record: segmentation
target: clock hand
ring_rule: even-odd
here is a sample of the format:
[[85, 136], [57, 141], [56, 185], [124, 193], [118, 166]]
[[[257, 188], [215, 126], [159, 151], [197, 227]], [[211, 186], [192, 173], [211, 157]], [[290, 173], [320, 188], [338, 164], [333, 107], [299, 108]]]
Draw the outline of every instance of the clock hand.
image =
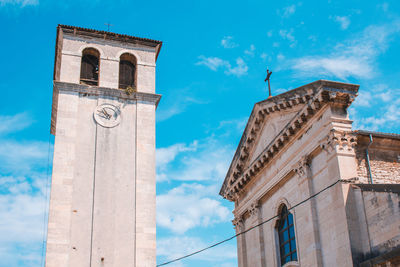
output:
[[108, 119], [103, 113], [99, 112], [99, 114], [98, 115], [103, 118]]
[[111, 115], [103, 108], [102, 110], [103, 112], [107, 117], [109, 120], [111, 117]]

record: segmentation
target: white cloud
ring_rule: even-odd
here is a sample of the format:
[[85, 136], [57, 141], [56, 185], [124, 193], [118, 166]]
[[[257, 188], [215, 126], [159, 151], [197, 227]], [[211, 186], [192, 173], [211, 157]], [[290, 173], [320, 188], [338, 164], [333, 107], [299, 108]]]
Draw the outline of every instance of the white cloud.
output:
[[0, 0], [0, 6], [8, 4], [11, 5], [17, 5], [21, 7], [32, 6], [40, 4], [38, 0]]
[[361, 91], [363, 92], [359, 92], [359, 94], [356, 99], [353, 105], [355, 107], [359, 106], [364, 107], [370, 107], [371, 105], [372, 96], [370, 92], [366, 91]]
[[189, 106], [193, 104], [205, 104], [206, 102], [198, 98], [189, 96], [190, 92], [190, 88], [186, 88], [180, 91], [178, 95], [171, 94], [166, 97], [167, 103], [164, 102], [160, 104], [159, 108], [158, 108], [156, 116], [157, 122], [165, 121], [175, 116], [184, 112], [187, 108]]
[[267, 56], [269, 55], [263, 52], [260, 56], [260, 58], [264, 61], [268, 60], [266, 59], [270, 57]]
[[288, 30], [290, 31], [286, 30], [280, 30], [279, 32], [280, 36], [284, 39], [286, 39], [292, 42], [296, 40], [295, 39], [293, 35], [293, 29]]
[[231, 36], [225, 36], [221, 41], [221, 45], [225, 48], [234, 48], [239, 46], [238, 44], [233, 41], [233, 37]]
[[180, 181], [207, 181], [222, 182], [224, 178], [230, 162], [230, 158], [233, 154], [233, 149], [228, 146], [222, 145], [212, 138], [209, 138], [197, 143], [196, 141], [190, 147], [183, 144], [179, 144], [166, 148], [161, 148], [157, 151], [164, 151], [164, 155], [162, 161], [167, 164], [157, 166], [157, 179], [159, 182], [175, 180]]
[[350, 24], [350, 18], [347, 16], [335, 16], [334, 19], [337, 23], [339, 23], [342, 30], [344, 30], [348, 28]]
[[224, 120], [220, 122], [218, 128], [216, 129], [220, 129], [228, 127], [231, 129], [232, 128], [236, 129], [239, 133], [242, 133], [247, 122], [248, 118], [246, 117], [244, 118], [228, 120]]
[[[3, 136], [0, 140], [0, 221], [0, 253], [1, 263], [5, 266], [39, 266], [41, 258], [42, 239], [45, 232], [47, 203], [45, 201], [45, 197], [48, 191], [47, 180], [46, 169], [48, 162], [48, 152], [49, 144], [45, 142], [35, 141], [18, 141], [5, 139]], [[27, 113], [22, 113], [12, 116], [1, 116], [2, 125], [0, 127], [0, 131], [3, 135], [24, 129], [32, 123], [32, 120]]]
[[378, 26], [369, 26], [361, 33], [346, 41], [338, 43], [331, 54], [323, 56], [307, 56], [292, 60], [290, 63], [291, 68], [296, 71], [296, 75], [316, 77], [326, 76], [330, 77], [332, 76], [344, 79], [349, 77], [368, 78], [374, 77], [374, 63], [378, 55], [386, 51], [391, 35], [399, 32], [399, 23], [396, 22], [392, 25]]
[[188, 230], [197, 227], [207, 227], [220, 222], [226, 222], [231, 218], [229, 210], [218, 201], [209, 196], [218, 196], [217, 185], [210, 186], [206, 186], [199, 184], [183, 184], [178, 187], [174, 188], [165, 194], [157, 195], [157, 224], [162, 227], [166, 228], [177, 234], [183, 234]]
[[344, 56], [341, 56], [337, 58], [304, 57], [300, 59], [295, 62], [294, 69], [298, 71], [303, 75], [310, 76], [335, 76], [342, 79], [345, 79], [350, 76], [354, 76], [366, 78], [372, 73], [372, 69], [369, 65], [365, 64], [358, 59], [353, 57], [349, 58]]
[[[381, 131], [384, 129], [391, 129], [394, 127], [398, 127], [398, 123], [400, 120], [400, 90], [399, 89], [395, 90], [389, 90], [385, 92], [380, 92], [377, 90], [374, 92], [364, 92], [360, 93], [358, 97], [362, 96], [363, 93], [369, 95], [366, 99], [362, 99], [361, 102], [368, 101], [368, 103], [363, 107], [368, 107], [372, 106], [376, 107], [373, 116], [362, 117], [358, 117], [358, 114], [354, 108], [351, 115], [354, 116], [355, 120], [354, 127], [360, 129], [377, 130]], [[360, 113], [365, 115], [372, 114], [370, 113]], [[357, 103], [357, 98], [355, 103]], [[390, 103], [388, 102], [394, 100]], [[362, 106], [360, 104], [357, 105]], [[355, 108], [357, 108], [356, 104]]]
[[236, 66], [233, 66], [227, 61], [217, 57], [209, 57], [201, 56], [199, 57], [200, 61], [195, 64], [198, 65], [203, 65], [214, 71], [216, 71], [221, 68], [225, 69], [225, 74], [230, 75], [234, 75], [238, 77], [247, 74], [248, 67], [247, 65], [242, 58], [238, 57], [236, 60]]
[[32, 118], [26, 113], [18, 113], [20, 114], [12, 115], [13, 116], [5, 115], [0, 115], [0, 122], [1, 120], [0, 129], [0, 135], [2, 134], [6, 134], [22, 130], [30, 126], [33, 122]]
[[248, 68], [247, 63], [246, 65], [245, 61], [241, 58], [240, 57], [236, 59], [236, 66], [233, 67], [229, 65], [228, 69], [224, 72], [229, 75], [234, 75], [238, 77], [242, 76], [243, 75], [247, 74]]
[[384, 102], [388, 102], [392, 100], [393, 95], [389, 92], [384, 92], [382, 93], [376, 94], [376, 96], [382, 100]]
[[29, 176], [0, 176], [0, 216], [1, 220], [0, 227], [0, 257], [4, 266], [38, 266], [40, 261], [40, 251], [45, 231], [45, 227], [47, 221], [45, 215], [47, 202], [45, 204], [45, 192], [48, 192], [46, 188], [46, 175], [31, 175]]
[[318, 38], [314, 35], [310, 35], [308, 38], [310, 41], [315, 42], [317, 39]]
[[167, 171], [168, 164], [169, 164], [175, 160], [178, 154], [185, 152], [193, 152], [197, 150], [198, 141], [194, 141], [191, 145], [188, 146], [184, 144], [180, 143], [172, 145], [168, 147], [162, 148], [158, 148], [156, 151], [156, 155], [157, 177], [157, 182], [161, 182], [169, 180], [168, 179], [168, 175], [164, 172]]
[[44, 208], [44, 197], [42, 194], [42, 188], [38, 188], [24, 177], [0, 177], [0, 179], [5, 179], [9, 180], [1, 185], [3, 193], [0, 196], [0, 216], [3, 220], [0, 224], [0, 242], [26, 242], [24, 241], [35, 242], [40, 241], [42, 237], [42, 233]]
[[[197, 237], [192, 237], [186, 236], [184, 237], [177, 237], [163, 238], [157, 241], [157, 254], [165, 257], [170, 260], [186, 255], [198, 250], [202, 249], [212, 244], [206, 243], [201, 239]], [[231, 242], [224, 243], [218, 246], [200, 253], [192, 256], [191, 258], [198, 260], [209, 261], [206, 266], [210, 266], [209, 264], [213, 263], [212, 267], [213, 266], [224, 267], [236, 266], [232, 264], [236, 263], [236, 254], [237, 256], [235, 240], [234, 238]], [[207, 241], [210, 242], [211, 238], [207, 238]]]
[[249, 49], [245, 50], [244, 52], [245, 54], [250, 56], [254, 56], [255, 49], [256, 49], [254, 45], [252, 44], [251, 44]]
[[[47, 162], [48, 154], [48, 143], [35, 141], [29, 142], [18, 142], [7, 140], [0, 140], [0, 156], [1, 160], [0, 165], [0, 170], [12, 171], [16, 173], [20, 173], [28, 171], [34, 166], [46, 166]], [[51, 152], [53, 147], [50, 147]]]
[[200, 56], [199, 57], [200, 61], [195, 64], [198, 65], [203, 65], [214, 71], [218, 71], [216, 70], [221, 67], [226, 67], [230, 65], [228, 61], [222, 59], [217, 57], [206, 57], [202, 55]]
[[182, 152], [191, 151], [195, 151], [198, 143], [199, 142], [195, 141], [189, 146], [185, 146], [187, 145], [179, 143], [171, 146], [170, 147], [162, 148], [157, 149], [156, 153], [157, 155], [157, 161], [156, 159], [157, 166], [159, 166], [163, 167], [169, 163], [174, 160], [178, 153]]
[[294, 36], [293, 35], [294, 30], [293, 29], [287, 30], [281, 29], [279, 32], [279, 34], [283, 39], [287, 40], [291, 43], [290, 46], [290, 47], [294, 47], [295, 46], [297, 42]]
[[296, 10], [296, 5], [295, 4], [285, 7], [280, 11], [277, 13], [280, 13], [282, 17], [287, 18], [294, 14]]

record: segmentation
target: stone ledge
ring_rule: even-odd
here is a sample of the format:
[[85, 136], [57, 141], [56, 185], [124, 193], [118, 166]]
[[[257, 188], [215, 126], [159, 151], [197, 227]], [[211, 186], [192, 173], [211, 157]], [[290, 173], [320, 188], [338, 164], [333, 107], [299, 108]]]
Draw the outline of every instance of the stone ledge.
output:
[[79, 84], [63, 82], [55, 81], [53, 83], [53, 101], [52, 106], [51, 125], [50, 130], [51, 134], [55, 135], [57, 113], [58, 103], [58, 98], [59, 92], [72, 92], [89, 95], [102, 96], [115, 97], [121, 99], [140, 101], [154, 103], [157, 108], [159, 102], [162, 96], [158, 94], [145, 93], [141, 92], [134, 92], [130, 95], [126, 94], [125, 91], [118, 89], [105, 87], [91, 86]]

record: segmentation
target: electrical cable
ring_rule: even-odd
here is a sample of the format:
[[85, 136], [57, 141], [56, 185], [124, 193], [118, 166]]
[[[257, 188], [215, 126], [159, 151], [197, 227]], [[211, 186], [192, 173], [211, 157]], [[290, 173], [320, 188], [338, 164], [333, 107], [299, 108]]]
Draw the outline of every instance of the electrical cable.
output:
[[[271, 217], [268, 219], [254, 226], [253, 226], [246, 230], [228, 238], [207, 247], [194, 252], [178, 258], [174, 259], [170, 261], [166, 262], [156, 265], [156, 267], [163, 266], [164, 266], [171, 263], [176, 262], [200, 253], [206, 250], [210, 249], [235, 238], [250, 231], [251, 230], [256, 228], [274, 219], [279, 217], [279, 215], [274, 215], [276, 216]], [[342, 180], [339, 179], [330, 185], [326, 187], [302, 201], [287, 209], [291, 210], [317, 196], [321, 193], [332, 187]]]

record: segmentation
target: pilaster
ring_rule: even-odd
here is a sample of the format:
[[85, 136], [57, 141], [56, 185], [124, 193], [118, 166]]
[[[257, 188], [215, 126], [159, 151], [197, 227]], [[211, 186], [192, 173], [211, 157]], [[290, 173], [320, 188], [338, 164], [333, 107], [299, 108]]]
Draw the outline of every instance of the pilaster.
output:
[[[240, 234], [237, 238], [237, 242], [238, 262], [238, 266], [241, 267], [247, 267], [247, 261], [246, 244], [246, 240], [244, 234]], [[238, 216], [240, 217], [235, 217], [235, 218], [232, 222], [234, 226], [236, 233], [237, 234], [241, 233], [245, 230], [244, 227], [244, 221], [242, 216]]]
[[256, 226], [257, 227], [253, 229], [250, 231], [254, 231], [256, 235], [256, 240], [257, 240], [256, 244], [258, 245], [257, 249], [259, 254], [259, 257], [257, 257], [258, 261], [256, 266], [265, 267], [266, 265], [265, 255], [264, 238], [263, 229], [263, 225], [261, 225], [262, 221], [262, 213], [260, 201], [256, 200], [251, 205], [249, 209], [250, 217], [251, 218], [249, 218], [252, 223], [252, 227]]
[[356, 157], [355, 148], [357, 144], [357, 137], [353, 132], [347, 131], [342, 130], [332, 129], [325, 138], [320, 141], [320, 147], [325, 150], [329, 159], [337, 159], [337, 175], [333, 175], [338, 179], [347, 180], [353, 179], [357, 177], [357, 164]]
[[[306, 265], [317, 264], [314, 266], [322, 266], [321, 240], [320, 239], [318, 214], [316, 206], [316, 200], [313, 196], [309, 201], [304, 202], [303, 204], [296, 208], [300, 217], [295, 219], [298, 222], [301, 228], [297, 233], [299, 232], [298, 245], [302, 247], [302, 254], [298, 253], [298, 257], [304, 255], [304, 259], [301, 259], [302, 263]], [[299, 190], [301, 195], [301, 199], [306, 199], [314, 195], [315, 193], [312, 177], [311, 168], [311, 160], [309, 156], [302, 156], [294, 167], [294, 169], [298, 176], [299, 186]]]

